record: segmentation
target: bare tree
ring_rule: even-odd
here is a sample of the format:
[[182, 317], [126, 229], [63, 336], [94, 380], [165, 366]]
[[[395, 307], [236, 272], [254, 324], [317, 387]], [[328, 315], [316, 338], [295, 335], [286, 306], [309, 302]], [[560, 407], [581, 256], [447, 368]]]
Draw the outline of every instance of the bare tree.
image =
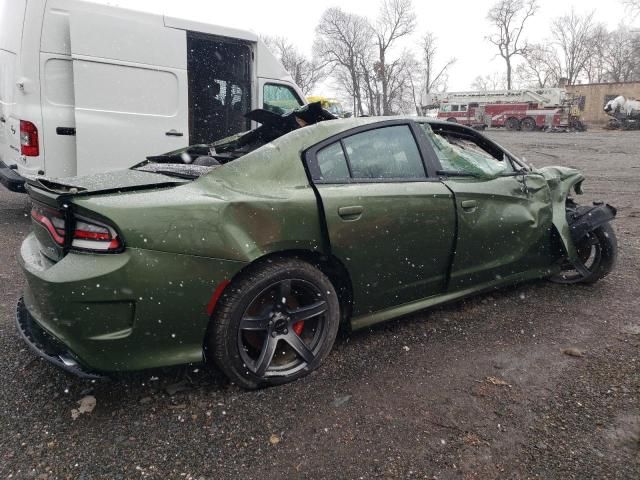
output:
[[551, 25], [551, 34], [554, 45], [558, 50], [559, 59], [562, 65], [562, 75], [567, 78], [569, 84], [574, 84], [585, 70], [594, 48], [594, 32], [596, 27], [593, 21], [594, 12], [582, 15], [577, 14], [572, 8], [570, 13], [559, 17], [554, 20]]
[[634, 80], [638, 73], [638, 61], [636, 47], [636, 37], [626, 25], [620, 25], [617, 29], [609, 33], [607, 41], [605, 45], [603, 58], [608, 80], [614, 82], [622, 82]]
[[364, 112], [361, 91], [361, 69], [362, 59], [366, 57], [372, 45], [371, 41], [372, 31], [369, 22], [363, 17], [345, 12], [338, 7], [327, 9], [323, 14], [316, 29], [316, 38], [314, 44], [314, 51], [319, 59], [335, 72], [335, 77], [353, 98], [353, 111], [361, 116]]
[[268, 48], [278, 57], [287, 71], [292, 77], [294, 81], [306, 95], [310, 94], [316, 84], [324, 78], [325, 74], [321, 64], [316, 59], [309, 59], [302, 54], [293, 44], [283, 37], [278, 36], [274, 37], [264, 36], [263, 39]]
[[532, 88], [543, 88], [558, 85], [562, 70], [558, 60], [557, 54], [553, 48], [547, 45], [541, 44], [531, 44], [524, 56], [525, 61], [517, 66], [515, 70], [516, 77], [522, 86]]
[[604, 24], [595, 24], [589, 38], [590, 48], [591, 52], [586, 61], [584, 68], [584, 73], [589, 83], [598, 83], [607, 81], [606, 52], [611, 37]]
[[493, 73], [482, 76], [477, 76], [474, 80], [471, 85], [472, 90], [480, 91], [484, 92], [504, 89], [506, 86], [506, 77], [502, 74], [498, 72]]
[[437, 46], [437, 39], [432, 32], [427, 32], [422, 39], [422, 66], [423, 79], [422, 77], [423, 92], [428, 94], [441, 86], [443, 82], [446, 82], [447, 70], [458, 60], [454, 57], [452, 57], [439, 67], [436, 66]]
[[622, 0], [622, 2], [630, 13], [632, 17], [633, 18], [637, 17], [640, 13], [640, 0]]
[[398, 75], [402, 68], [402, 56], [392, 61], [388, 58], [390, 50], [399, 39], [411, 34], [415, 30], [416, 18], [411, 0], [382, 0], [378, 17], [374, 27], [374, 33], [378, 54], [375, 70], [377, 79], [380, 83], [382, 110], [382, 115], [390, 115], [392, 111], [393, 95], [392, 88], [399, 83]]
[[512, 62], [514, 57], [526, 54], [527, 48], [527, 43], [522, 37], [525, 24], [529, 18], [535, 14], [538, 8], [537, 0], [499, 0], [489, 11], [487, 17], [491, 24], [498, 31], [486, 38], [498, 48], [499, 54], [504, 60], [506, 65], [506, 75], [507, 89], [512, 89]]

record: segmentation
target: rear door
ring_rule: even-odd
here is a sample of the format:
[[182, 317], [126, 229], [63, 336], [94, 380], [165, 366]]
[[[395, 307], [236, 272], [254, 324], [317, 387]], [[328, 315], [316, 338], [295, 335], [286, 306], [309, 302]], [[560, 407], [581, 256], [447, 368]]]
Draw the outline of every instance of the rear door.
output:
[[354, 291], [354, 316], [362, 315], [435, 295], [443, 291], [451, 258], [455, 231], [455, 216], [452, 194], [442, 183], [428, 176], [416, 139], [419, 133], [410, 122], [395, 121], [355, 130], [339, 139], [329, 139], [308, 152], [307, 159], [309, 169], [322, 201], [331, 250], [343, 263], [350, 273]]
[[185, 147], [189, 144], [188, 117], [188, 93], [186, 43], [186, 31], [164, 27], [162, 16], [123, 10], [121, 14], [108, 15], [83, 11], [72, 11], [70, 21], [71, 48], [73, 61], [77, 156], [77, 175], [127, 168], [149, 156]]
[[14, 105], [14, 90], [16, 79], [16, 64], [20, 50], [22, 38], [23, 23], [26, 5], [26, 0], [0, 0], [0, 160], [9, 165], [15, 164], [18, 153], [9, 149], [12, 135], [11, 130], [11, 116]]
[[454, 192], [458, 219], [458, 232], [455, 255], [451, 271], [450, 289], [454, 291], [495, 281], [527, 271], [548, 268], [551, 257], [551, 242], [552, 214], [550, 193], [546, 180], [540, 175], [523, 171], [517, 173], [505, 152], [481, 135], [468, 129], [456, 127], [433, 125], [434, 132], [427, 126], [427, 134], [441, 164], [439, 173], [444, 177], [444, 183]]

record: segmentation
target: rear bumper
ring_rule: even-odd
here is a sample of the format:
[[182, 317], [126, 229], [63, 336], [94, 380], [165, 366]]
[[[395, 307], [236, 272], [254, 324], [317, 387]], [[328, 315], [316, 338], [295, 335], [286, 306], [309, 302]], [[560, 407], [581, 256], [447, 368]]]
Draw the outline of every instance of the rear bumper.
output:
[[16, 324], [19, 334], [31, 350], [37, 355], [61, 369], [82, 378], [94, 380], [107, 378], [102, 375], [85, 368], [78, 361], [76, 355], [72, 352], [59, 340], [50, 333], [40, 326], [30, 314], [25, 305], [22, 297], [18, 302], [16, 314]]
[[26, 278], [24, 293], [24, 308], [34, 323], [58, 341], [84, 369], [93, 372], [110, 372], [140, 370], [202, 361], [204, 340], [209, 320], [207, 306], [218, 283], [231, 278], [245, 265], [238, 262], [137, 249], [128, 249], [118, 254], [86, 254], [70, 252], [56, 264], [47, 258], [40, 252], [42, 245], [31, 233], [22, 244], [19, 260]]
[[24, 185], [25, 181], [24, 177], [18, 174], [16, 170], [9, 167], [4, 162], [0, 160], [0, 183], [8, 189], [12, 191], [17, 192], [24, 193], [25, 191]]

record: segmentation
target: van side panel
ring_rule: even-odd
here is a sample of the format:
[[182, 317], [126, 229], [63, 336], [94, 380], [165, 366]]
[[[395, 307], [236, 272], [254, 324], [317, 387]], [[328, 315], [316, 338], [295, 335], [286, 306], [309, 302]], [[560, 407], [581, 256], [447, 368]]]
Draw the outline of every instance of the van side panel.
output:
[[[16, 72], [14, 94], [15, 108], [11, 115], [10, 126], [12, 135], [10, 147], [17, 158], [18, 172], [21, 176], [30, 175], [36, 175], [45, 169], [44, 161], [46, 153], [46, 147], [42, 139], [43, 124], [42, 118], [40, 82], [40, 64], [39, 60], [40, 38], [45, 7], [45, 0], [30, 0], [26, 3], [25, 18], [23, 28], [22, 39]], [[28, 121], [34, 124], [38, 131], [39, 156], [28, 156], [20, 155], [20, 120]]]
[[165, 27], [161, 16], [147, 14], [140, 16], [125, 10], [114, 9], [110, 15], [84, 11], [72, 11], [70, 20], [71, 46], [73, 66], [77, 158], [77, 174], [81, 175], [130, 167], [149, 156], [185, 147], [189, 142], [188, 119], [188, 93], [186, 32]]
[[16, 165], [17, 155], [9, 147], [11, 132], [9, 119], [14, 108], [14, 95], [15, 77], [22, 36], [23, 23], [26, 5], [26, 0], [0, 0], [0, 160], [8, 165]]

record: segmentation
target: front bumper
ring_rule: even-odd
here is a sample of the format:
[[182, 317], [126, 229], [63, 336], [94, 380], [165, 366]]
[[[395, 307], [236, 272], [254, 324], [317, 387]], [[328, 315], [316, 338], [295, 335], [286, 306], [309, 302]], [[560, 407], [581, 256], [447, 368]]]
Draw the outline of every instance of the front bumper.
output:
[[24, 303], [23, 297], [18, 302], [16, 314], [16, 324], [19, 334], [31, 350], [37, 355], [59, 368], [82, 378], [94, 380], [106, 378], [102, 375], [84, 368], [78, 361], [76, 355], [72, 352], [60, 341], [39, 325], [29, 313]]
[[24, 193], [25, 191], [24, 185], [25, 181], [24, 177], [18, 174], [16, 170], [9, 167], [4, 162], [0, 160], [0, 183], [10, 190], [16, 192]]

